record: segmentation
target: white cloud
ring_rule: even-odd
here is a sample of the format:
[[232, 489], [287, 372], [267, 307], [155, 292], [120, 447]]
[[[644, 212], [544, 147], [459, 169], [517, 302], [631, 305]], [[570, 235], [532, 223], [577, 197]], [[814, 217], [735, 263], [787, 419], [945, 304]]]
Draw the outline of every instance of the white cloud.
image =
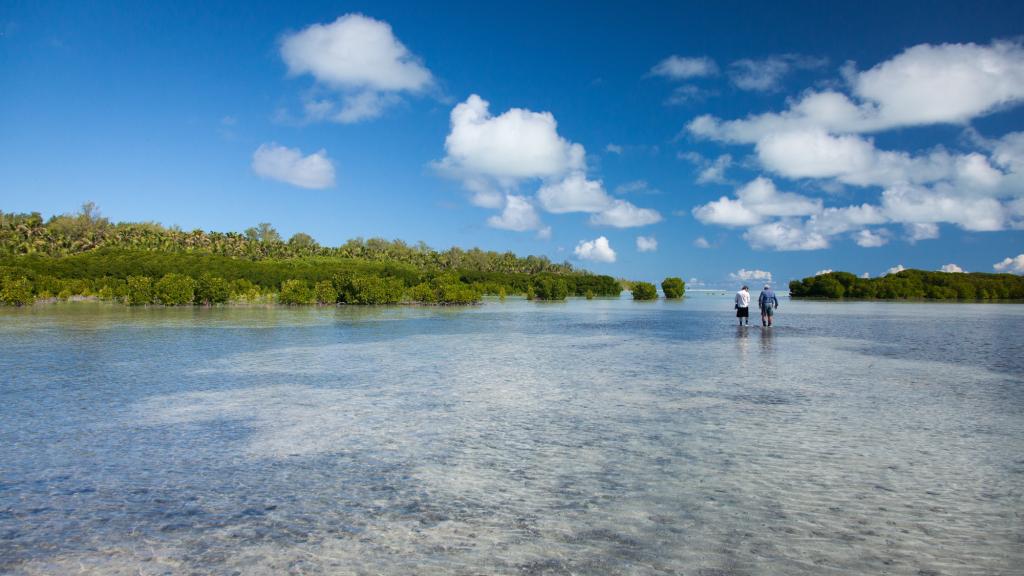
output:
[[608, 208], [612, 201], [603, 188], [602, 182], [587, 180], [583, 172], [574, 172], [561, 181], [542, 186], [536, 195], [542, 207], [547, 211], [553, 213], [582, 212], [599, 212]]
[[881, 206], [886, 215], [891, 221], [901, 223], [952, 223], [970, 231], [995, 231], [1003, 228], [1007, 217], [1002, 204], [994, 198], [979, 198], [962, 195], [960, 190], [948, 185], [931, 188], [911, 186], [896, 186], [883, 191]]
[[639, 252], [652, 252], [657, 250], [658, 242], [654, 236], [637, 236], [636, 241], [636, 247]]
[[491, 116], [488, 102], [473, 93], [466, 101], [455, 106], [451, 114], [451, 128], [445, 142], [447, 155], [440, 163], [441, 167], [459, 174], [471, 174], [492, 178], [504, 184], [511, 184], [520, 179], [558, 177], [571, 170], [582, 170], [584, 166], [584, 150], [581, 145], [572, 143], [558, 135], [555, 117], [549, 112], [538, 113], [515, 107], [498, 116]]
[[1017, 274], [1024, 274], [1024, 254], [1020, 254], [1013, 258], [1007, 257], [1004, 260], [993, 265], [994, 270], [998, 272], [1007, 272]]
[[732, 156], [728, 154], [724, 154], [719, 156], [712, 162], [704, 167], [699, 174], [696, 180], [697, 184], [716, 183], [726, 183], [725, 172], [732, 164]]
[[613, 199], [610, 206], [590, 217], [590, 223], [594, 225], [605, 225], [619, 228], [640, 227], [656, 223], [662, 220], [661, 214], [652, 209], [638, 207], [629, 202], [619, 199]]
[[855, 241], [859, 246], [867, 248], [881, 247], [888, 243], [888, 231], [882, 229], [877, 232], [867, 229], [863, 229], [856, 233], [854, 237]]
[[959, 266], [953, 263], [949, 263], [942, 266], [938, 271], [949, 273], [962, 273], [967, 272]]
[[509, 194], [506, 198], [504, 210], [500, 215], [492, 216], [487, 220], [488, 225], [495, 228], [520, 232], [531, 230], [537, 230], [541, 228], [541, 221], [532, 203], [526, 198], [522, 196]]
[[[765, 237], [797, 237], [799, 231], [821, 235], [827, 242], [799, 242], [826, 246], [829, 237], [851, 231], [860, 245], [877, 246], [881, 240], [875, 232], [861, 232], [865, 227], [886, 224], [903, 226], [909, 243], [938, 237], [940, 224], [953, 224], [969, 232], [1024, 228], [1024, 133], [1011, 133], [990, 141], [969, 129], [967, 141], [981, 150], [957, 153], [938, 147], [918, 153], [879, 149], [863, 134], [907, 126], [962, 123], [1024, 101], [1024, 45], [1018, 42], [994, 42], [988, 45], [962, 44], [917, 45], [863, 72], [848, 64], [844, 73], [850, 96], [834, 89], [808, 92], [790, 103], [787, 109], [725, 121], [707, 115], [696, 118], [687, 126], [693, 135], [727, 142], [753, 144], [759, 162], [765, 170], [789, 179], [812, 179], [821, 191], [843, 186], [880, 187], [879, 200], [855, 206], [821, 208], [818, 212], [749, 234], [770, 246]], [[783, 216], [770, 216], [737, 196], [694, 208], [705, 223], [733, 226], [776, 225]]]
[[601, 236], [591, 241], [580, 241], [574, 250], [575, 255], [580, 259], [594, 261], [611, 263], [616, 261], [616, 254], [610, 246], [606, 237]]
[[826, 269], [822, 270], [816, 271], [814, 275], [815, 277], [824, 275], [829, 274], [833, 272], [833, 269]]
[[675, 80], [682, 80], [697, 77], [713, 76], [718, 74], [718, 68], [715, 62], [707, 57], [683, 57], [676, 55], [671, 55], [660, 62], [651, 69], [650, 75], [661, 76]]
[[730, 277], [732, 280], [743, 281], [750, 281], [754, 280], [770, 282], [772, 279], [772, 274], [767, 271], [757, 269], [753, 270], [741, 269], [736, 272], [730, 273]]
[[870, 273], [868, 272], [863, 272], [859, 277], [863, 279], [867, 279], [870, 278]]
[[607, 152], [619, 155], [623, 154], [624, 150], [623, 146], [611, 143], [609, 143], [605, 148]]
[[731, 81], [740, 89], [751, 91], [770, 91], [778, 89], [783, 78], [794, 69], [804, 69], [817, 68], [825, 65], [827, 60], [789, 54], [770, 57], [758, 60], [744, 59], [733, 62], [729, 67], [728, 75]]
[[872, 132], [905, 126], [936, 124], [960, 124], [1008, 105], [1024, 100], [1024, 47], [1019, 43], [995, 42], [989, 45], [964, 44], [918, 45], [862, 73], [848, 67], [845, 75], [854, 95], [860, 98], [860, 104], [838, 91], [809, 92], [783, 112], [752, 115], [744, 119], [724, 122], [708, 115], [698, 117], [687, 126], [694, 135], [727, 141], [754, 143], [772, 133], [816, 128], [843, 133]]
[[908, 242], [913, 243], [922, 240], [935, 239], [939, 237], [939, 229], [937, 224], [931, 223], [906, 223], [904, 228]]
[[[419, 93], [433, 85], [433, 76], [417, 57], [408, 50], [395, 36], [389, 24], [358, 14], [347, 14], [328, 24], [314, 24], [296, 33], [285, 36], [281, 44], [281, 55], [291, 75], [310, 74], [321, 84], [340, 92], [342, 101], [340, 109], [331, 117], [338, 122], [349, 123], [379, 116], [384, 108], [397, 100], [397, 94], [402, 92]], [[322, 117], [334, 108], [333, 103], [321, 102], [313, 109]]]
[[300, 187], [312, 189], [323, 189], [333, 186], [335, 182], [335, 172], [333, 164], [323, 149], [304, 157], [301, 150], [289, 148], [273, 143], [263, 144], [254, 152], [251, 165], [253, 171], [262, 178], [280, 181]]
[[894, 58], [853, 76], [853, 93], [877, 106], [879, 118], [888, 125], [899, 126], [951, 123], [961, 124], [1008, 104], [1024, 99], [1024, 47], [1017, 43], [997, 41], [989, 45], [966, 44], [918, 45], [908, 49]]
[[789, 220], [780, 220], [750, 227], [743, 235], [744, 239], [755, 249], [769, 249], [781, 251], [798, 251], [823, 249], [829, 247], [829, 241], [822, 233], [808, 229], [800, 223]]
[[549, 112], [535, 112], [525, 109], [513, 108], [497, 116], [490, 114], [488, 102], [474, 94], [453, 108], [450, 120], [451, 128], [445, 142], [446, 157], [434, 165], [441, 171], [462, 180], [466, 188], [472, 192], [471, 202], [482, 207], [498, 208], [504, 197], [519, 197], [515, 204], [505, 203], [506, 212], [512, 209], [512, 214], [491, 218], [491, 225], [508, 229], [535, 229], [517, 224], [525, 214], [527, 204], [536, 217], [532, 202], [516, 191], [524, 181], [540, 181], [536, 199], [538, 205], [549, 213], [583, 212], [592, 214], [591, 223], [621, 227], [641, 226], [659, 221], [662, 217], [656, 211], [637, 207], [628, 202], [610, 197], [599, 180], [588, 180], [586, 173], [585, 151], [582, 145], [570, 142], [558, 134], [556, 118]]
[[907, 269], [901, 264], [899, 264], [886, 270], [881, 276], [886, 276], [891, 274], [895, 274], [903, 271]]
[[707, 239], [702, 236], [695, 239], [693, 243], [697, 248], [707, 249], [711, 247], [711, 244], [707, 240]]
[[763, 177], [758, 177], [736, 191], [736, 200], [725, 196], [716, 201], [693, 208], [693, 215], [704, 224], [715, 224], [727, 226], [749, 226], [758, 224], [768, 217], [786, 217], [811, 215], [822, 211], [822, 201], [791, 193], [778, 191], [771, 180]]

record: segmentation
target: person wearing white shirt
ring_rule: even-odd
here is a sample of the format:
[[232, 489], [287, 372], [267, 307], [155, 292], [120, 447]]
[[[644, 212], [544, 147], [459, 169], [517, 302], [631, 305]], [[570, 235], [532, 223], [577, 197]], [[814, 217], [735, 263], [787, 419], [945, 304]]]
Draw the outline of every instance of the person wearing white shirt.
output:
[[739, 325], [749, 325], [749, 312], [750, 296], [748, 287], [744, 285], [735, 295], [735, 304], [736, 316], [739, 322]]

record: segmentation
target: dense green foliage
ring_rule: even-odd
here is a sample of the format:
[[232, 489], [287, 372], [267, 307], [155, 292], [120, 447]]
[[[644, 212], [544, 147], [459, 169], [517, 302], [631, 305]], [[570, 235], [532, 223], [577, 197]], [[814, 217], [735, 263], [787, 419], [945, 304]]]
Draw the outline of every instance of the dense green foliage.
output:
[[327, 257], [404, 264], [423, 270], [495, 272], [515, 274], [535, 274], [539, 273], [570, 274], [576, 271], [569, 262], [553, 263], [543, 256], [519, 257], [510, 251], [502, 253], [454, 247], [444, 251], [436, 251], [421, 243], [411, 246], [400, 240], [389, 241], [379, 238], [353, 239], [338, 247], [323, 247], [306, 233], [296, 233], [286, 243], [270, 224], [262, 223], [241, 233], [208, 232], [201, 230], [185, 231], [152, 223], [112, 223], [100, 215], [93, 204], [87, 202], [77, 214], [55, 216], [45, 221], [39, 213], [21, 214], [0, 213], [0, 255], [33, 254], [64, 256], [105, 248], [181, 253], [199, 252], [245, 259], [288, 259], [300, 257]]
[[26, 283], [13, 284], [10, 293], [30, 291], [29, 303], [36, 298], [91, 296], [133, 304], [217, 304], [229, 301], [299, 303], [391, 304], [401, 302], [448, 303], [477, 303], [484, 294], [524, 294], [541, 286], [541, 298], [563, 299], [568, 295], [618, 295], [622, 290], [615, 278], [574, 270], [569, 263], [553, 264], [547, 258], [453, 248], [439, 253], [424, 245], [410, 246], [401, 241], [352, 239], [336, 249], [320, 246], [309, 234], [297, 233], [285, 243], [271, 225], [263, 223], [240, 234], [181, 230], [153, 224], [109, 223], [88, 203], [79, 214], [56, 216], [45, 222], [39, 214], [0, 214], [0, 281], [24, 278]]
[[12, 278], [1, 280], [3, 285], [0, 285], [0, 302], [10, 305], [23, 305], [32, 303], [34, 300], [31, 283], [25, 277], [19, 278]]
[[561, 301], [565, 300], [569, 293], [568, 285], [563, 278], [541, 277], [536, 279], [533, 284], [534, 294], [534, 298], [538, 300]]
[[204, 273], [198, 278], [196, 287], [195, 298], [196, 303], [209, 305], [223, 303], [227, 302], [231, 296], [231, 284], [222, 278], [214, 276], [209, 273]]
[[657, 290], [654, 284], [647, 282], [632, 282], [632, 296], [634, 300], [653, 300], [657, 298]]
[[152, 279], [146, 276], [129, 276], [127, 279], [127, 286], [126, 299], [127, 303], [134, 305], [151, 304], [154, 300], [154, 296]]
[[281, 285], [279, 296], [279, 303], [289, 305], [296, 305], [311, 304], [315, 302], [315, 297], [314, 293], [310, 288], [307, 282], [303, 280], [293, 279], [284, 281]]
[[860, 278], [848, 272], [837, 272], [791, 281], [790, 294], [794, 297], [881, 299], [927, 299], [950, 300], [1015, 300], [1024, 299], [1024, 277], [1008, 274], [934, 272], [918, 270], [906, 270], [877, 278]]
[[196, 281], [189, 276], [175, 273], [169, 273], [164, 276], [154, 285], [154, 289], [157, 301], [164, 305], [170, 306], [192, 304], [195, 298], [195, 293]]
[[680, 277], [668, 277], [662, 281], [661, 286], [665, 296], [668, 299], [677, 299], [682, 298], [685, 292], [685, 283]]

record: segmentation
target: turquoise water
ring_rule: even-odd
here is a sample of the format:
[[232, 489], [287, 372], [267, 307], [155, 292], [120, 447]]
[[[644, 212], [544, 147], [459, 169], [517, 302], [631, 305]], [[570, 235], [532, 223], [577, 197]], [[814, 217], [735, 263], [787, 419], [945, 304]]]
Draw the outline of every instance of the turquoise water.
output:
[[537, 304], [514, 299], [467, 308], [313, 308], [133, 309], [87, 302], [0, 311], [0, 573], [9, 574], [750, 574], [1023, 574], [1024, 557], [1024, 305], [784, 302], [774, 328], [736, 328], [729, 298], [695, 295], [682, 302], [635, 303], [626, 299]]

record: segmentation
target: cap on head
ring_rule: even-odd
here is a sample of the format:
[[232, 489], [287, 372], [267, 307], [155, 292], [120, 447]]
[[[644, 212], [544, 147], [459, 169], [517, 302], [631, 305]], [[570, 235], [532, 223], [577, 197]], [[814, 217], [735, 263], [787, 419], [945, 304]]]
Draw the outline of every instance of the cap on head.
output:
[[770, 289], [770, 285], [769, 284], [765, 284], [764, 287], [764, 289]]

